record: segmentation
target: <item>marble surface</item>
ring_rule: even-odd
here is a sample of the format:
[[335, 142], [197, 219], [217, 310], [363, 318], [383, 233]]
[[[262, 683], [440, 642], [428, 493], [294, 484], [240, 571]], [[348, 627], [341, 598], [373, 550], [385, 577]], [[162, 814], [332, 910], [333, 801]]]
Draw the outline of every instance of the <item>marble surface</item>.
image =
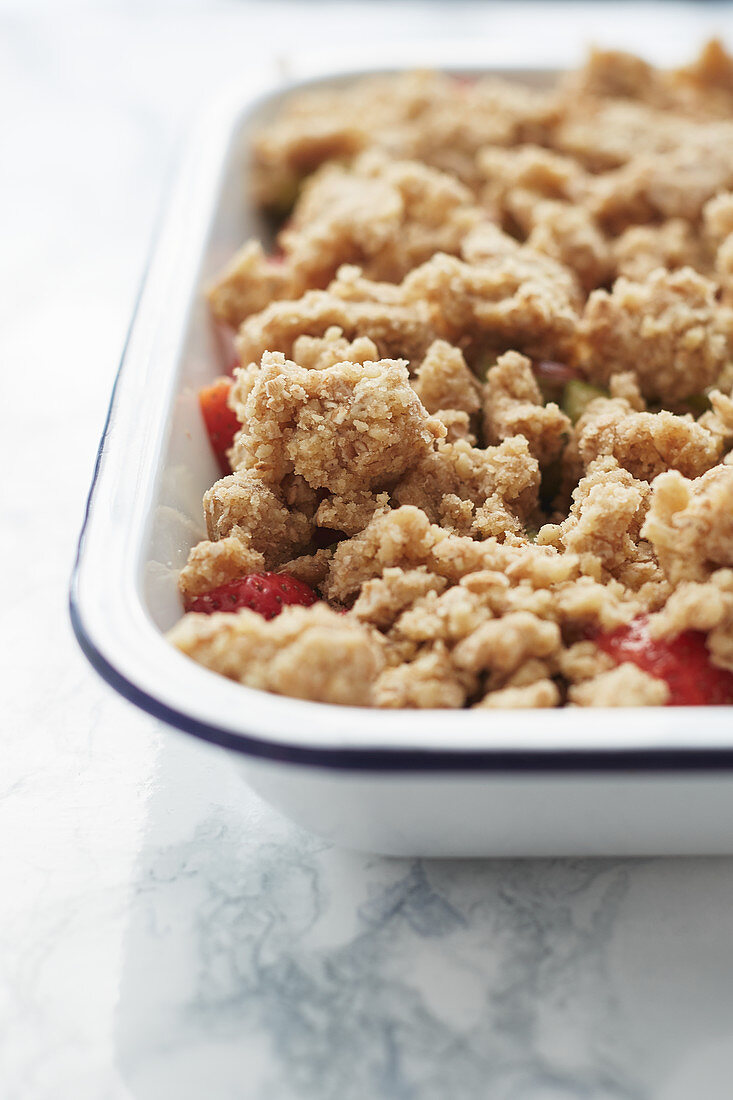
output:
[[571, 1100], [715, 1100], [730, 1097], [733, 1065], [733, 860], [439, 862], [388, 860], [338, 850], [297, 830], [246, 790], [217, 751], [164, 729], [123, 702], [95, 678], [74, 645], [66, 617], [66, 586], [98, 436], [148, 242], [178, 144], [193, 111], [219, 81], [255, 56], [276, 58], [315, 43], [461, 33], [486, 35], [487, 51], [573, 51], [588, 38], [651, 42], [663, 16], [671, 51], [716, 27], [731, 30], [729, 5], [569, 6], [405, 3], [15, 4], [0, 0], [0, 106], [3, 152], [0, 176], [0, 296], [2, 560], [0, 831], [0, 1095], [5, 1100], [199, 1100], [371, 1100]]

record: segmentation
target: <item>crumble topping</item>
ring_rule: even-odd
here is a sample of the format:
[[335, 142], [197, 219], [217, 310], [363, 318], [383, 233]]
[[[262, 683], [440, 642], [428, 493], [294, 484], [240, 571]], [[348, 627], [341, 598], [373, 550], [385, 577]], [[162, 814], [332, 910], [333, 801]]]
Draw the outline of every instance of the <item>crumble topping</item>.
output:
[[618, 51], [594, 51], [583, 69], [542, 90], [487, 76], [463, 81], [438, 72], [377, 76], [293, 95], [254, 143], [253, 195], [279, 226], [274, 250], [247, 240], [207, 291], [213, 316], [234, 331], [238, 360], [227, 401], [240, 426], [227, 452], [230, 470], [203, 497], [207, 538], [193, 548], [179, 582], [186, 602], [251, 574], [284, 573], [311, 586], [319, 599], [310, 607], [289, 606], [269, 621], [251, 610], [188, 612], [170, 633], [172, 642], [201, 665], [250, 687], [323, 702], [390, 708], [517, 708], [666, 705], [669, 683], [627, 660], [617, 664], [601, 644], [603, 636], [643, 620], [653, 644], [665, 644], [687, 631], [703, 632], [711, 665], [733, 672], [733, 59], [712, 42], [692, 65], [666, 72]]

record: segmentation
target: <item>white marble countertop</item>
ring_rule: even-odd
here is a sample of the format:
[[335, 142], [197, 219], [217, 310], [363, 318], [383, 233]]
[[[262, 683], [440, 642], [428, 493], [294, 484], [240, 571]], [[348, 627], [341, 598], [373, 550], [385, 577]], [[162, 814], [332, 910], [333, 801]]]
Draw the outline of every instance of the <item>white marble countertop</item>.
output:
[[0, 635], [3, 705], [0, 776], [0, 1095], [5, 1100], [165, 1100], [296, 1100], [571, 1100], [715, 1100], [733, 1095], [733, 859], [437, 862], [388, 860], [333, 849], [284, 821], [233, 778], [217, 751], [165, 729], [115, 696], [87, 667], [72, 638], [66, 615], [66, 587], [101, 423], [165, 180], [191, 113], [221, 80], [252, 60], [317, 45], [411, 36], [486, 35], [487, 51], [574, 56], [587, 39], [660, 45], [680, 53], [715, 28], [731, 31], [730, 5], [497, 5], [486, 3], [239, 3], [15, 4], [0, 0], [0, 108], [3, 145], [0, 179], [0, 358], [2, 369], [3, 628]]

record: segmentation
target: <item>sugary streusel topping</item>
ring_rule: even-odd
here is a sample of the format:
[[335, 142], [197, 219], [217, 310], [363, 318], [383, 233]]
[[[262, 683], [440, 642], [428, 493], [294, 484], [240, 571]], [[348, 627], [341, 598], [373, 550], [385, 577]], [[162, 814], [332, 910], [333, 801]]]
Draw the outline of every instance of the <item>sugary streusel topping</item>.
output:
[[665, 705], [670, 686], [645, 666], [613, 659], [601, 639], [642, 620], [652, 641], [703, 631], [712, 666], [733, 672], [733, 60], [713, 42], [688, 68], [663, 72], [625, 53], [593, 52], [584, 68], [543, 91], [493, 77], [466, 80], [429, 72], [373, 77], [340, 89], [301, 91], [254, 141], [254, 197], [279, 225], [275, 250], [246, 241], [208, 292], [214, 317], [234, 330], [239, 360], [228, 399], [240, 427], [227, 454], [229, 470], [203, 498], [208, 539], [194, 547], [179, 582], [187, 602], [251, 574], [284, 573], [312, 586], [319, 601], [266, 619], [252, 610], [186, 613], [169, 637], [200, 664], [251, 687], [322, 702], [392, 708]]

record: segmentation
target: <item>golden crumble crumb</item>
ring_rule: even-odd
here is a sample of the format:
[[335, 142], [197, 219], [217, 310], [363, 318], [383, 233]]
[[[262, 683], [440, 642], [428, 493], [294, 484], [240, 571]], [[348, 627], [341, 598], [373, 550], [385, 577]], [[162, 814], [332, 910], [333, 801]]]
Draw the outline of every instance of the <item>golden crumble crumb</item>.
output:
[[195, 596], [215, 588], [238, 577], [263, 570], [265, 566], [265, 559], [263, 554], [252, 549], [249, 536], [243, 529], [237, 528], [235, 533], [216, 541], [202, 541], [192, 548], [187, 561], [179, 576], [179, 587], [184, 597]]
[[549, 656], [559, 648], [561, 641], [560, 631], [557, 624], [543, 620], [526, 611], [510, 612], [499, 619], [490, 619], [479, 626], [459, 643], [454, 652], [453, 658], [458, 667], [474, 672], [495, 670], [501, 673], [513, 672], [524, 662], [530, 658]]
[[670, 689], [664, 681], [654, 677], [630, 663], [626, 662], [609, 671], [602, 672], [593, 678], [571, 686], [568, 692], [569, 702], [577, 706], [629, 707], [634, 706], [661, 706], [666, 704], [669, 698]]
[[558, 670], [570, 685], [578, 684], [594, 678], [602, 672], [607, 672], [615, 667], [612, 658], [598, 648], [595, 642], [588, 640], [583, 640], [569, 646], [558, 654], [556, 660]]
[[551, 679], [540, 679], [530, 684], [519, 686], [510, 686], [490, 692], [475, 706], [482, 709], [546, 708], [559, 706], [560, 700], [560, 694], [556, 684]]
[[278, 353], [264, 354], [261, 369], [245, 403], [243, 427], [236, 444], [236, 468], [250, 470], [268, 484], [278, 484], [287, 473], [294, 472], [315, 489], [327, 489], [335, 494], [347, 495], [384, 484], [399, 477], [428, 452], [436, 436], [442, 434], [436, 421], [431, 421], [409, 383], [407, 368], [401, 361], [384, 360], [357, 364], [346, 362], [312, 371], [297, 365]]
[[613, 374], [620, 371], [634, 371], [644, 396], [672, 402], [700, 392], [716, 380], [727, 360], [726, 339], [718, 324], [714, 285], [689, 267], [672, 273], [661, 270], [653, 271], [644, 282], [635, 283], [622, 277], [617, 280], [611, 293], [597, 289], [590, 296], [579, 328], [587, 370], [593, 380], [605, 386]]
[[413, 386], [427, 412], [437, 414], [445, 410], [456, 410], [470, 415], [480, 410], [479, 383], [467, 366], [461, 350], [439, 339], [431, 345], [417, 371]]
[[237, 471], [219, 481], [204, 495], [204, 510], [209, 538], [214, 542], [229, 536], [241, 538], [247, 547], [263, 556], [266, 568], [271, 568], [307, 545], [311, 538], [313, 523], [304, 512], [289, 509], [280, 496], [249, 471]]
[[633, 371], [614, 373], [609, 380], [609, 392], [611, 397], [625, 401], [630, 409], [637, 412], [647, 411], [647, 404], [639, 388], [638, 380]]
[[208, 290], [208, 298], [212, 311], [217, 319], [235, 328], [249, 315], [265, 308], [272, 300], [286, 297], [293, 284], [286, 269], [279, 263], [266, 256], [262, 244], [255, 240], [249, 240], [241, 247]]
[[278, 568], [278, 572], [294, 577], [304, 582], [315, 589], [321, 585], [327, 574], [330, 561], [333, 555], [333, 549], [329, 547], [322, 547], [312, 554], [305, 554], [285, 562]]
[[326, 497], [319, 506], [314, 520], [318, 526], [348, 535], [355, 535], [365, 528], [376, 511], [389, 508], [389, 493], [375, 493], [367, 490], [354, 492], [350, 495], [340, 495], [336, 494]]
[[573, 502], [567, 519], [555, 529], [543, 529], [538, 538], [541, 543], [560, 546], [567, 551], [583, 556], [590, 555], [598, 561], [602, 576], [614, 575], [629, 562], [637, 558], [640, 552], [640, 530], [648, 507], [649, 486], [636, 479], [612, 458], [604, 457], [591, 463], [586, 474], [573, 493]]
[[515, 436], [497, 445], [483, 449], [471, 447], [464, 439], [453, 443], [442, 443], [411, 469], [393, 490], [394, 500], [401, 505], [413, 505], [421, 509], [433, 522], [438, 520], [447, 498], [469, 501], [477, 509], [492, 501], [503, 511], [522, 517], [534, 508], [539, 481], [538, 463], [530, 454], [527, 442], [523, 436]]
[[530, 451], [542, 467], [558, 458], [569, 437], [571, 424], [567, 415], [553, 402], [544, 403], [539, 388], [532, 372], [530, 360], [516, 352], [510, 351], [499, 357], [495, 366], [488, 370], [484, 399], [484, 420], [485, 434], [490, 441], [497, 442], [521, 435], [527, 439]]
[[586, 292], [607, 283], [615, 272], [612, 249], [590, 210], [581, 205], [547, 200], [538, 202], [530, 195], [521, 197], [515, 196], [512, 205], [515, 218], [528, 227], [527, 247], [555, 259], [574, 272], [581, 286]]
[[338, 326], [349, 340], [364, 335], [374, 342], [381, 356], [420, 361], [437, 334], [431, 324], [429, 310], [424, 303], [403, 304], [398, 300], [379, 300], [375, 292], [373, 297], [346, 297], [351, 291], [349, 284], [337, 279], [325, 290], [311, 290], [295, 301], [273, 300], [266, 308], [244, 320], [236, 338], [237, 352], [241, 363], [260, 362], [266, 352], [280, 352], [291, 357], [295, 340], [304, 335], [320, 337], [330, 328]]
[[716, 568], [733, 566], [733, 466], [718, 466], [692, 482], [674, 471], [660, 474], [654, 483], [649, 511], [641, 534], [652, 543], [661, 567], [673, 585], [684, 581], [704, 581]]
[[454, 409], [439, 409], [432, 415], [444, 426], [446, 434], [444, 439], [448, 443], [454, 443], [464, 439], [470, 446], [475, 446], [477, 442], [476, 434], [472, 429], [472, 421], [468, 413]]
[[415, 707], [420, 709], [435, 708], [455, 708], [463, 706], [469, 694], [475, 686], [475, 679], [468, 673], [454, 667], [450, 660], [445, 644], [438, 642], [435, 646], [418, 655], [415, 659], [384, 670], [377, 681], [375, 688], [376, 705], [387, 708]]
[[654, 413], [633, 411], [624, 400], [599, 398], [592, 403], [577, 425], [577, 444], [579, 453], [586, 467], [600, 456], [611, 456], [637, 478], [650, 482], [660, 473], [672, 469], [691, 477], [701, 474], [716, 464], [720, 457], [720, 443], [718, 438], [688, 415], [678, 416], [665, 411]]
[[516, 217], [517, 211], [512, 205], [515, 194], [533, 195], [536, 200], [576, 200], [582, 198], [588, 187], [587, 173], [574, 159], [532, 144], [513, 147], [488, 146], [477, 155], [477, 167], [482, 179], [481, 197], [486, 206], [502, 221], [508, 213]]
[[550, 358], [562, 356], [573, 343], [582, 298], [574, 274], [554, 259], [528, 248], [521, 248], [490, 261], [471, 263], [440, 253], [410, 273], [403, 282], [404, 303], [415, 306], [428, 305], [442, 335], [452, 343], [468, 338], [478, 347], [486, 346], [501, 349], [516, 348], [529, 354]]
[[404, 610], [411, 606], [415, 601], [431, 592], [441, 593], [446, 587], [448, 582], [443, 578], [429, 572], [422, 566], [408, 571], [398, 567], [386, 568], [381, 577], [370, 580], [363, 584], [358, 598], [352, 607], [352, 613], [361, 621], [369, 623], [381, 629], [389, 628]]
[[[383, 664], [379, 645], [366, 628], [339, 615], [321, 603], [309, 608], [286, 607], [276, 619], [268, 621], [246, 608], [233, 613], [220, 612], [209, 616], [189, 612], [169, 633], [169, 638], [179, 649], [209, 669], [248, 686], [313, 701], [364, 706], [372, 705], [374, 684]], [[333, 661], [334, 645], [339, 655], [338, 661]]]
[[612, 244], [616, 275], [622, 275], [635, 282], [643, 282], [657, 267], [672, 271], [688, 266], [698, 271], [708, 271], [709, 267], [699, 235], [690, 223], [680, 218], [672, 218], [659, 225], [642, 225], [628, 227]]

